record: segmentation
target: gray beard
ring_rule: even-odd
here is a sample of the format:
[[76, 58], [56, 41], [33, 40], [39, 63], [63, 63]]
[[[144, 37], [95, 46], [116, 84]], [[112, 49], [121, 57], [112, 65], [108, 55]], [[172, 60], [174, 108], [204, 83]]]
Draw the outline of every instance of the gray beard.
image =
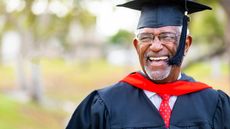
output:
[[167, 78], [169, 75], [172, 68], [172, 66], [168, 67], [166, 70], [162, 71], [152, 71], [145, 67], [144, 68], [146, 72], [146, 73], [151, 80], [156, 81], [162, 80]]

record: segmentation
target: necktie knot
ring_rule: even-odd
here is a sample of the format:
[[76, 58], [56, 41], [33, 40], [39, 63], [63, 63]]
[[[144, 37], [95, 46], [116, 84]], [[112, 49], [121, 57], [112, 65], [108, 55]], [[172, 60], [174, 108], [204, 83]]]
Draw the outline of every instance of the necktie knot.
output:
[[158, 94], [161, 98], [161, 99], [165, 101], [169, 101], [170, 95], [168, 94]]

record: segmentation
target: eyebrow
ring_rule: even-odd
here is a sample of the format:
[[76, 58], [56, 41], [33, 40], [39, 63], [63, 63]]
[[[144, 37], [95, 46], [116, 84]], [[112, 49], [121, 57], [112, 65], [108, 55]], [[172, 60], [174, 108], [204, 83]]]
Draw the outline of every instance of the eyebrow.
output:
[[[158, 34], [156, 35], [164, 34], [175, 34], [177, 36], [180, 34], [176, 32], [161, 32]], [[144, 32], [143, 33], [139, 33], [135, 36], [139, 36], [141, 34], [151, 34], [155, 35], [154, 33]]]
[[[176, 31], [176, 33], [181, 33], [182, 27], [183, 26], [171, 26], [173, 27], [169, 30]], [[144, 28], [139, 28], [141, 29], [136, 29], [134, 33], [135, 33], [135, 35], [139, 34], [141, 30], [146, 29]], [[188, 32], [189, 34], [189, 31]]]
[[[181, 31], [176, 29], [174, 30], [166, 30], [168, 31], [164, 30], [160, 30], [160, 33], [174, 33], [178, 35], [180, 32]], [[135, 36], [137, 37], [141, 32], [141, 30], [142, 29], [137, 29], [135, 32]], [[151, 32], [146, 31], [148, 32], [142, 32], [143, 33], [148, 33], [155, 34]]]

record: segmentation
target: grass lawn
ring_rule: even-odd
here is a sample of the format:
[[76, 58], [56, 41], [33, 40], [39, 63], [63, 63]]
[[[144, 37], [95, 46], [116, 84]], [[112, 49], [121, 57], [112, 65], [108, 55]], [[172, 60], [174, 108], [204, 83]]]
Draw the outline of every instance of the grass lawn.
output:
[[14, 88], [15, 82], [16, 81], [15, 78], [15, 73], [13, 67], [11, 66], [0, 65], [0, 91], [3, 90], [10, 89]]
[[64, 112], [57, 110], [51, 110], [41, 107], [40, 106], [33, 103], [25, 103], [25, 104], [17, 102], [11, 98], [4, 96], [6, 95], [0, 94], [0, 121], [1, 119], [0, 125], [0, 129], [63, 129], [65, 123], [64, 122], [66, 114]]

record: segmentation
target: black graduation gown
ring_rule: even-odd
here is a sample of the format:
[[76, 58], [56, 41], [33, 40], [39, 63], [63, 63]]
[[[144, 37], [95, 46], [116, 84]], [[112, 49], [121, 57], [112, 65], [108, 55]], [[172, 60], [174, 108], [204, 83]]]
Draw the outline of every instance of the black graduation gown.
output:
[[[99, 90], [93, 92], [83, 100], [81, 104], [77, 108], [71, 118], [66, 128], [67, 129], [165, 129], [165, 125], [164, 122], [155, 106], [154, 106], [141, 89], [136, 88], [124, 82], [120, 82], [112, 86]], [[184, 95], [178, 97], [176, 102], [172, 110], [170, 122], [170, 129], [230, 129], [230, 99], [228, 95], [221, 91], [217, 91], [212, 89], [205, 89], [197, 92]], [[192, 79], [182, 74], [182, 80], [192, 81]]]

